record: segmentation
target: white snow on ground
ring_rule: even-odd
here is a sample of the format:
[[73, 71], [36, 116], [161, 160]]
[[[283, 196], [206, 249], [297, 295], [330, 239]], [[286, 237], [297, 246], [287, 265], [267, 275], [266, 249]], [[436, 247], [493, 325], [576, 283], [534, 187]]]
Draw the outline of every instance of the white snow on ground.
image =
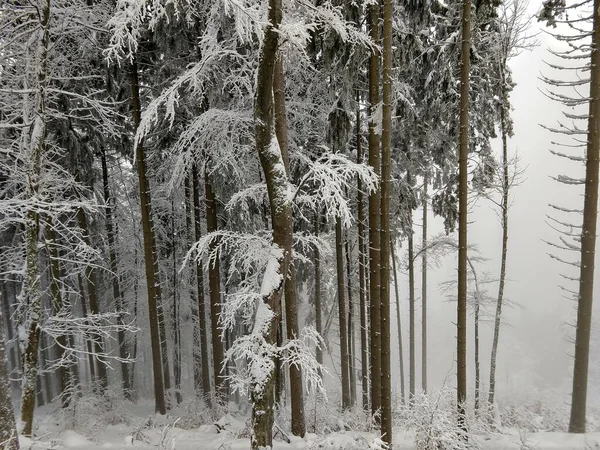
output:
[[[101, 449], [120, 450], [239, 450], [249, 449], [250, 445], [245, 420], [227, 415], [211, 424], [202, 425], [193, 429], [182, 429], [177, 426], [181, 422], [175, 415], [157, 416], [152, 413], [152, 403], [129, 406], [125, 422], [107, 426], [91, 421], [88, 433], [64, 430], [57, 419], [56, 412], [50, 413], [47, 407], [38, 412], [34, 440], [21, 437], [21, 450], [90, 450]], [[587, 450], [600, 449], [600, 433], [589, 433], [581, 435], [553, 432], [529, 433], [517, 430], [505, 430], [504, 432], [475, 436], [474, 441], [481, 450]], [[309, 433], [303, 439], [291, 436], [291, 443], [284, 442], [278, 433], [273, 450], [373, 450], [378, 448], [376, 434], [356, 431], [343, 431], [321, 436]], [[394, 450], [416, 450], [413, 433], [399, 428], [394, 428]]]

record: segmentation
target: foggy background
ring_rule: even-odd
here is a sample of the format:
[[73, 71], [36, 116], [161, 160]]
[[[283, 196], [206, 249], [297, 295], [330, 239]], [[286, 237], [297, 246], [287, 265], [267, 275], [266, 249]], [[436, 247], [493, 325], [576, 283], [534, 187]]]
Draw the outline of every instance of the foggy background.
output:
[[[553, 180], [551, 176], [565, 174], [575, 178], [585, 176], [583, 163], [571, 162], [550, 153], [551, 143], [557, 136], [539, 125], [556, 126], [566, 108], [543, 95], [547, 87], [539, 78], [541, 73], [549, 77], [575, 76], [549, 69], [544, 61], [559, 62], [558, 58], [549, 53], [548, 48], [556, 50], [562, 48], [553, 37], [542, 31], [535, 19], [532, 23], [531, 33], [537, 33], [538, 46], [531, 51], [525, 51], [510, 62], [516, 86], [511, 94], [514, 135], [509, 142], [509, 154], [519, 153], [521, 169], [525, 169], [521, 185], [511, 190], [512, 203], [509, 213], [509, 235], [506, 284], [504, 298], [516, 306], [504, 306], [497, 367], [497, 392], [499, 401], [511, 397], [551, 394], [558, 402], [570, 403], [574, 323], [576, 303], [558, 285], [577, 290], [577, 284], [560, 278], [562, 273], [577, 277], [578, 271], [551, 258], [548, 253], [554, 253], [568, 260], [579, 260], [579, 253], [554, 250], [543, 240], [558, 241], [558, 233], [546, 223], [549, 214], [569, 221], [569, 217], [555, 215], [549, 203], [577, 209], [583, 209], [583, 186], [568, 186]], [[448, 293], [440, 291], [440, 283], [456, 277], [457, 255], [453, 254], [445, 258], [441, 267], [430, 269], [428, 275], [428, 372], [430, 389], [440, 388], [445, 381], [450, 386], [455, 386], [456, 336], [456, 303], [448, 301]], [[469, 216], [469, 244], [476, 244], [487, 261], [478, 265], [479, 275], [487, 271], [492, 278], [499, 278], [501, 245], [501, 223], [491, 202], [481, 198]], [[482, 392], [487, 393], [495, 303], [487, 308], [491, 319], [480, 326], [481, 370]], [[408, 390], [408, 277], [405, 272], [399, 280], [400, 288], [406, 385]], [[420, 257], [416, 265], [416, 338], [417, 390], [421, 385], [421, 304]], [[588, 403], [589, 407], [600, 406], [598, 377], [593, 368], [600, 353], [592, 351]], [[471, 311], [468, 324], [469, 402], [473, 397], [474, 383], [473, 338], [473, 317]], [[395, 300], [392, 299], [393, 386], [399, 388], [398, 348], [395, 319]], [[429, 215], [429, 237], [443, 232], [442, 220]], [[415, 246], [421, 242], [422, 209], [415, 211]], [[490, 297], [497, 298], [497, 283], [487, 285]], [[533, 15], [539, 8], [541, 3], [533, 2], [528, 9]], [[406, 258], [406, 245], [396, 251], [400, 258]], [[495, 152], [501, 152], [501, 141], [496, 139], [493, 146]], [[581, 224], [581, 216], [573, 215], [571, 222]], [[592, 339], [599, 341], [598, 330], [594, 329]], [[572, 153], [584, 156], [576, 148]]]

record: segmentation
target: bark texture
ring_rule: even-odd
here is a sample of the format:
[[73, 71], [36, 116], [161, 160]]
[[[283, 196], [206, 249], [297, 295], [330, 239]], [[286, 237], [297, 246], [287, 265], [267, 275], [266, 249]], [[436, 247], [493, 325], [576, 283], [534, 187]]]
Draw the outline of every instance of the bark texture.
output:
[[575, 345], [572, 397], [569, 432], [576, 433], [586, 433], [586, 413], [589, 354], [594, 286], [595, 252], [598, 205], [598, 183], [600, 156], [600, 6], [600, 0], [595, 0], [593, 11], [592, 49], [591, 62], [590, 100], [589, 109], [586, 170], [583, 217], [583, 226], [581, 238], [581, 251], [579, 291]]
[[[158, 306], [161, 302], [161, 294], [158, 269], [158, 257], [156, 253], [156, 242], [151, 209], [151, 199], [149, 183], [146, 172], [146, 163], [143, 142], [139, 142], [136, 151], [136, 164], [138, 175], [144, 249], [144, 257], [149, 316], [153, 369], [155, 404], [155, 412], [164, 415], [166, 411], [165, 395], [164, 390], [158, 314]], [[136, 131], [141, 121], [141, 114], [140, 93], [137, 63], [134, 59], [131, 69], [131, 92], [132, 112]]]
[[[11, 387], [9, 378], [8, 363], [6, 356], [6, 349], [3, 330], [4, 326], [4, 319], [2, 309], [0, 309], [0, 450], [19, 450], [18, 436], [16, 430], [16, 424], [12, 402]], [[0, 297], [2, 293], [0, 290]]]
[[471, 20], [471, 0], [463, 0], [462, 23], [462, 29], [460, 97], [459, 152], [459, 189], [458, 274], [457, 328], [457, 394], [458, 422], [460, 427], [466, 430], [465, 409], [465, 404], [467, 396], [467, 249], [467, 222], [468, 170], [467, 166], [469, 139], [469, 94], [470, 60]]
[[[270, 280], [263, 281], [262, 303], [258, 308], [264, 311], [270, 311], [270, 320], [261, 330], [254, 330], [261, 333], [266, 345], [275, 345], [277, 330], [281, 314], [280, 307], [285, 277], [288, 273], [291, 256], [293, 224], [290, 201], [288, 197], [288, 179], [275, 131], [273, 91], [273, 80], [279, 36], [278, 29], [282, 19], [282, 0], [269, 0], [268, 24], [266, 25], [263, 43], [260, 52], [258, 67], [254, 112], [255, 124], [255, 140], [258, 154], [266, 182], [271, 214], [274, 252], [269, 263], [270, 268], [279, 275], [278, 282]], [[272, 369], [260, 384], [253, 386], [251, 391], [252, 409], [252, 423], [253, 433], [250, 447], [255, 450], [272, 448], [272, 430], [274, 418], [274, 373]], [[270, 276], [269, 271], [264, 276]]]

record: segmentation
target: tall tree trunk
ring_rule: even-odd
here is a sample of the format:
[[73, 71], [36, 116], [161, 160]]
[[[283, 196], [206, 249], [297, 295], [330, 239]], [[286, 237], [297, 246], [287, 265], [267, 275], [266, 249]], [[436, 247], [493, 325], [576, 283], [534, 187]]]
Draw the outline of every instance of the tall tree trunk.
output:
[[401, 302], [400, 300], [398, 279], [396, 263], [395, 246], [393, 242], [390, 242], [391, 255], [394, 283], [396, 303], [397, 323], [399, 354], [400, 386], [401, 403], [405, 403], [405, 381], [403, 351], [402, 332], [400, 306]]
[[[416, 356], [415, 333], [416, 329], [415, 312], [415, 268], [414, 245], [412, 219], [412, 210], [410, 213], [410, 228], [408, 231], [407, 239], [408, 243], [408, 262], [409, 284], [409, 403], [413, 400], [416, 390]], [[409, 174], [406, 179], [410, 180]]]
[[[358, 230], [359, 285], [359, 297], [361, 337], [361, 375], [362, 403], [363, 409], [369, 409], [369, 382], [368, 341], [367, 337], [368, 333], [367, 320], [367, 295], [365, 267], [366, 267], [365, 246], [365, 223], [363, 185], [362, 180], [358, 177], [357, 188]], [[356, 123], [357, 163], [363, 163], [362, 139], [361, 126], [361, 116], [360, 107], [357, 107]], [[357, 103], [360, 103], [360, 93], [357, 89]]]
[[[275, 131], [273, 107], [273, 76], [278, 44], [278, 31], [282, 17], [282, 0], [269, 0], [268, 23], [266, 27], [259, 58], [254, 111], [255, 125], [255, 139], [257, 150], [267, 186], [273, 232], [273, 249], [266, 270], [261, 291], [263, 301], [258, 307], [262, 314], [257, 314], [260, 323], [256, 323], [253, 332], [261, 334], [265, 345], [272, 346], [276, 341], [276, 334], [281, 312], [280, 303], [285, 281], [291, 258], [293, 227], [291, 206], [288, 196], [288, 178], [285, 171], [280, 170], [284, 164]], [[274, 418], [273, 392], [274, 374], [272, 370], [268, 373], [254, 380], [255, 384], [251, 389], [253, 437], [251, 444], [253, 450], [272, 447], [272, 429]], [[270, 318], [260, 320], [265, 315]], [[268, 357], [264, 352], [262, 357]]]
[[[40, 280], [41, 272], [39, 268], [38, 253], [38, 238], [40, 230], [40, 218], [38, 212], [34, 209], [30, 209], [27, 214], [26, 229], [26, 259], [25, 278], [22, 285], [21, 300], [25, 307], [26, 312], [20, 325], [27, 330], [25, 338], [20, 340], [20, 344], [23, 349], [22, 360], [21, 422], [23, 427], [22, 434], [31, 437], [34, 415], [36, 386], [38, 374], [38, 353], [42, 316]], [[35, 112], [31, 128], [29, 148], [27, 149], [32, 168], [28, 176], [26, 198], [33, 198], [37, 193], [42, 175], [41, 170], [41, 158], [45, 148], [46, 128], [46, 91], [48, 63], [48, 50], [50, 43], [49, 23], [50, 19], [50, 0], [40, 1], [37, 9], [39, 21], [39, 36], [35, 53], [39, 55]]]
[[458, 274], [457, 329], [457, 401], [458, 423], [460, 427], [466, 431], [465, 406], [467, 395], [467, 247], [468, 243], [467, 236], [467, 223], [468, 169], [469, 125], [469, 90], [470, 68], [471, 14], [471, 0], [463, 0], [462, 25], [461, 67], [460, 122], [459, 135], [460, 139], [459, 152], [459, 189]]
[[572, 398], [569, 432], [576, 433], [584, 433], [586, 429], [586, 410], [589, 357], [589, 347], [591, 331], [595, 261], [596, 229], [598, 206], [598, 184], [600, 152], [600, 95], [600, 0], [594, 0], [593, 18], [590, 92], [585, 187], [583, 217], [583, 225], [581, 239], [581, 253], [577, 323], [575, 345]]
[[[315, 327], [317, 332], [322, 336], [323, 329], [322, 324], [321, 286], [320, 262], [321, 258], [319, 248], [315, 245], [314, 252], [314, 271], [315, 293]], [[318, 239], [319, 236], [320, 218], [318, 211], [315, 215], [314, 223], [315, 235]], [[316, 349], [316, 359], [319, 364], [323, 365], [323, 350], [319, 344]]]
[[391, 379], [390, 320], [390, 204], [391, 178], [392, 114], [392, 69], [391, 65], [392, 51], [392, 17], [393, 13], [391, 0], [384, 0], [383, 35], [383, 100], [382, 139], [381, 204], [381, 356], [382, 365], [381, 370], [381, 430], [382, 440], [392, 449], [392, 398]]
[[337, 217], [335, 228], [336, 247], [338, 310], [340, 341], [341, 376], [342, 386], [342, 410], [345, 410], [351, 406], [348, 356], [348, 339], [346, 319], [345, 283], [344, 278], [344, 263], [343, 259], [344, 255], [343, 236], [341, 218]]
[[[0, 307], [0, 450], [19, 450], [19, 444], [12, 401], [11, 388], [9, 377], [9, 373], [7, 365], [8, 363], [6, 356], [6, 347], [3, 330], [4, 326], [3, 310]], [[3, 292], [0, 290], [0, 296], [3, 296]]]
[[[88, 355], [88, 364], [90, 376], [90, 381], [93, 388], [96, 384], [96, 375], [94, 353], [93, 345], [91, 339], [85, 339], [85, 343]], [[91, 325], [88, 316], [88, 312], [86, 294], [84, 290], [83, 280], [80, 274], [78, 274], [78, 287], [80, 294], [80, 298], [82, 310], [82, 315], [86, 322], [87, 327]]]
[[[211, 359], [211, 355], [208, 350], [209, 346], [207, 317], [206, 310], [206, 305], [204, 293], [204, 271], [202, 259], [198, 259], [196, 267], [196, 275], [198, 310], [197, 334], [199, 337], [201, 350], [202, 391], [210, 405], [212, 402], [212, 394], [210, 378]], [[201, 217], [200, 194], [200, 186], [198, 170], [195, 164], [192, 167], [192, 192], [194, 207], [194, 226], [196, 242], [201, 239]]]
[[346, 269], [347, 279], [348, 311], [347, 329], [348, 337], [348, 350], [349, 372], [350, 394], [350, 405], [353, 406], [356, 404], [356, 382], [355, 359], [354, 317], [354, 305], [352, 295], [352, 283], [351, 258], [349, 244], [349, 238], [347, 238], [345, 242]]
[[178, 406], [182, 401], [181, 388], [181, 339], [179, 313], [179, 297], [178, 275], [176, 253], [177, 247], [175, 225], [175, 210], [174, 201], [172, 198], [171, 205], [171, 235], [172, 257], [172, 285], [173, 299], [172, 316], [174, 343], [173, 359], [174, 381], [174, 387], [176, 402]]
[[427, 263], [427, 240], [428, 220], [427, 216], [428, 212], [428, 185], [429, 179], [427, 173], [424, 177], [423, 197], [422, 201], [423, 207], [422, 232], [422, 247], [421, 251], [422, 265], [421, 269], [422, 275], [422, 361], [422, 388], [424, 393], [427, 393], [427, 384], [428, 379], [427, 372]]
[[[105, 207], [105, 212], [107, 236], [109, 253], [110, 269], [112, 273], [112, 293], [116, 311], [118, 315], [117, 322], [121, 328], [124, 324], [123, 317], [124, 311], [123, 298], [120, 286], [116, 248], [116, 232], [113, 222], [113, 203], [110, 195], [106, 149], [101, 147], [101, 158], [103, 181], [103, 188]], [[131, 387], [129, 383], [128, 365], [124, 360], [128, 358], [124, 331], [120, 328], [117, 332], [117, 340], [119, 351], [119, 356], [122, 360], [120, 364], [123, 392], [126, 399], [131, 401]]]
[[[215, 393], [217, 397], [224, 400], [227, 393], [227, 385], [225, 381], [225, 377], [226, 373], [221, 374], [221, 371], [226, 369], [222, 367], [224, 359], [224, 352], [223, 343], [219, 326], [219, 320], [221, 313], [220, 278], [220, 265], [218, 257], [213, 263], [208, 265], [209, 279], [209, 286], [212, 342], [213, 352], [213, 364], [215, 387]], [[205, 171], [205, 194], [207, 233], [216, 232], [218, 226], [217, 219], [216, 198], [208, 175]]]
[[[64, 305], [62, 295], [59, 283], [61, 278], [59, 254], [56, 239], [56, 235], [51, 217], [46, 217], [46, 246], [49, 257], [50, 275], [51, 279], [50, 284], [50, 290], [52, 302], [52, 314], [55, 316], [62, 312]], [[57, 374], [59, 383], [61, 402], [62, 407], [65, 408], [70, 405], [72, 392], [69, 388], [70, 382], [70, 368], [61, 363], [57, 369]], [[56, 356], [57, 360], [62, 360], [64, 355], [64, 349], [67, 348], [67, 335], [61, 335], [57, 337]]]
[[480, 301], [478, 293], [475, 300], [474, 317], [474, 353], [475, 375], [474, 407], [477, 412], [480, 405], [480, 350], [479, 329], [480, 307], [479, 301]]
[[166, 408], [170, 409], [172, 405], [171, 404], [170, 389], [171, 391], [170, 367], [168, 347], [167, 342], [166, 321], [166, 317], [162, 303], [161, 301], [157, 306], [160, 341], [162, 361], [163, 379], [163, 384], [166, 397]]
[[[98, 358], [105, 354], [104, 349], [104, 344], [101, 339], [101, 337], [97, 337], [94, 341], [94, 352], [98, 362], [97, 367], [97, 382], [100, 394], [104, 394], [108, 386], [108, 381], [106, 367], [104, 363]], [[93, 266], [88, 265], [85, 270], [85, 275], [87, 291], [90, 307], [91, 314], [96, 315], [100, 314], [100, 311], [96, 286], [96, 274]], [[88, 246], [92, 246], [87, 220], [84, 210], [80, 207], [77, 212], [77, 220], [83, 234], [84, 241]]]
[[[195, 300], [195, 304], [191, 303], [191, 309], [193, 328], [192, 355], [193, 384], [196, 394], [201, 394], [203, 385], [202, 382], [202, 355], [201, 357], [202, 346], [201, 335], [198, 323], [200, 323], [199, 308], [197, 285], [197, 271], [196, 273], [197, 264], [189, 268], [189, 295], [192, 302]], [[184, 181], [184, 190], [186, 210], [186, 215], [187, 247], [190, 249], [196, 240], [195, 231], [194, 206], [192, 187], [191, 173], [188, 173]]]
[[[149, 315], [154, 383], [155, 411], [163, 416], [166, 412], [166, 408], [163, 378], [161, 349], [159, 329], [158, 306], [161, 302], [161, 294], [158, 267], [158, 256], [156, 252], [156, 242], [151, 209], [151, 198], [149, 182], [146, 172], [146, 163], [143, 142], [139, 142], [136, 151], [136, 163], [138, 175], [143, 238], [144, 242], [144, 257]], [[136, 131], [141, 121], [141, 113], [140, 92], [137, 62], [134, 58], [131, 69], [131, 91], [132, 113]]]
[[[370, 344], [371, 382], [371, 409], [373, 415], [377, 414], [381, 406], [381, 387], [382, 359], [381, 344], [382, 340], [381, 333], [381, 317], [380, 246], [380, 222], [381, 192], [379, 188], [369, 194], [369, 290], [370, 312]], [[377, 125], [374, 120], [375, 110], [379, 103], [379, 53], [374, 49], [370, 55], [369, 66], [369, 133], [368, 137], [369, 145], [369, 152], [368, 163], [376, 174], [380, 175], [380, 140], [377, 131]], [[379, 43], [379, 5], [376, 1], [368, 7], [370, 36], [373, 43]]]
[[502, 143], [502, 198], [501, 205], [502, 239], [501, 263], [498, 292], [494, 322], [493, 339], [492, 343], [490, 367], [489, 395], [488, 400], [489, 406], [493, 407], [495, 397], [496, 381], [496, 366], [501, 320], [506, 273], [506, 269], [508, 236], [508, 223], [509, 191], [510, 185], [509, 180], [508, 145], [508, 138], [507, 121], [505, 105], [508, 99], [508, 92], [505, 86], [504, 73], [504, 69], [506, 62], [501, 65], [502, 98], [503, 102], [501, 109], [501, 120], [500, 124]]
[[[279, 52], [275, 61], [273, 84], [273, 89], [275, 124], [276, 135], [288, 178], [291, 176], [290, 169], [287, 126], [287, 120], [285, 100], [285, 82], [283, 60], [283, 54]], [[301, 366], [292, 364], [289, 368], [291, 403], [291, 428], [294, 435], [303, 437], [306, 432], [302, 376]], [[297, 338], [299, 334], [297, 313], [296, 280], [295, 265], [291, 261], [285, 284], [285, 293], [284, 297], [285, 303], [286, 331], [288, 340]]]

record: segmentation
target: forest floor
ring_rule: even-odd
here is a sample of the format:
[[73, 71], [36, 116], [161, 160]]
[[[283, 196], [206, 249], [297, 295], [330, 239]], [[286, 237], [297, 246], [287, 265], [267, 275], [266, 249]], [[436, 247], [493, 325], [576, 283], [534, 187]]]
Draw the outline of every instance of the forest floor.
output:
[[[71, 418], [67, 418], [52, 405], [36, 410], [35, 439], [20, 438], [21, 450], [155, 450], [245, 450], [250, 448], [245, 421], [226, 415], [214, 423], [183, 429], [178, 426], [182, 421], [177, 415], [157, 416], [152, 413], [153, 405], [148, 402], [111, 411], [96, 411], [96, 417], [88, 407]], [[489, 450], [585, 450], [600, 449], [600, 433], [589, 433], [581, 435], [553, 432], [528, 433], [521, 430], [507, 429], [502, 432], [475, 436], [472, 443], [474, 449]], [[291, 442], [285, 442], [281, 433], [276, 433], [274, 450], [366, 450], [379, 449], [375, 433], [352, 431], [342, 431], [320, 436], [309, 433], [302, 439], [291, 436]], [[394, 450], [416, 450], [414, 432], [394, 428]], [[71, 420], [77, 432], [67, 428], [65, 419]], [[106, 424], [106, 417], [112, 417], [113, 424]]]

